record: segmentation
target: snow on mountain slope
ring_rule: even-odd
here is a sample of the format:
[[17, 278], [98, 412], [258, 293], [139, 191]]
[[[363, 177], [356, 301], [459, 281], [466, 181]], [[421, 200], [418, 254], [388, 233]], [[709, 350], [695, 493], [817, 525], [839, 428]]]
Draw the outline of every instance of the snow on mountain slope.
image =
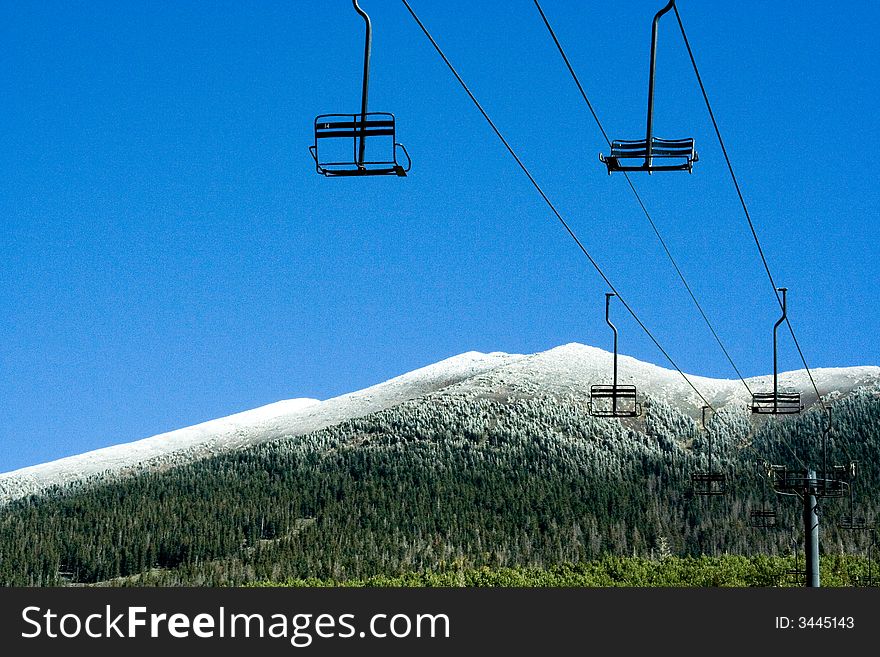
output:
[[[612, 355], [600, 349], [573, 343], [531, 355], [469, 352], [411, 372], [371, 387], [324, 401], [305, 399], [289, 400], [130, 443], [113, 446], [0, 475], [0, 503], [41, 491], [55, 484], [78, 482], [95, 475], [116, 476], [146, 468], [160, 468], [287, 436], [302, 435], [434, 393], [498, 398], [530, 396], [538, 394], [571, 395], [586, 398], [593, 383], [611, 383]], [[651, 395], [697, 418], [703, 401], [677, 372], [625, 356], [619, 356], [619, 383], [637, 385], [640, 396]], [[821, 395], [845, 394], [859, 386], [880, 386], [880, 367], [855, 367], [812, 370]], [[748, 393], [741, 381], [687, 375], [692, 383], [708, 401], [717, 407], [749, 403]], [[801, 391], [806, 404], [816, 402], [806, 371], [780, 373], [780, 387]], [[772, 375], [745, 380], [753, 391], [772, 390]]]
[[183, 461], [198, 459], [283, 436], [303, 435], [337, 423], [392, 407], [402, 402], [429, 394], [522, 357], [518, 355], [468, 352], [413, 371], [380, 384], [321, 402], [313, 399], [297, 399], [282, 401], [255, 409], [133, 442], [100, 449], [42, 464], [27, 467], [0, 475], [0, 503], [39, 492], [54, 485], [81, 481], [91, 476], [122, 474], [144, 468], [159, 468]]
[[[572, 343], [530, 355], [446, 389], [445, 394], [454, 394], [465, 389], [471, 393], [494, 397], [519, 396], [541, 393], [587, 397], [592, 384], [610, 384], [612, 380], [613, 355], [603, 349]], [[668, 369], [621, 354], [618, 359], [618, 383], [637, 385], [640, 397], [647, 395], [665, 402], [697, 418], [704, 403], [697, 391], [713, 406], [721, 407], [731, 404], [749, 404], [750, 394], [740, 379], [717, 379], [687, 374], [696, 391], [673, 369]], [[880, 384], [880, 366], [841, 368], [820, 368], [811, 370], [822, 397], [835, 393], [845, 394], [858, 387]], [[808, 406], [816, 402], [816, 397], [806, 370], [797, 370], [779, 374], [779, 389], [801, 391], [804, 403]], [[752, 391], [772, 391], [773, 375], [748, 378], [744, 381]]]

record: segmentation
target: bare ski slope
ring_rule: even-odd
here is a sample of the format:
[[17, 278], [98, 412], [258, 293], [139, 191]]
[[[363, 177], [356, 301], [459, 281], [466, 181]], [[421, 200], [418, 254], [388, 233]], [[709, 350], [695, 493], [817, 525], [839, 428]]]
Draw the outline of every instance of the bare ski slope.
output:
[[[600, 349], [577, 344], [570, 344], [532, 355], [469, 352], [411, 372], [371, 387], [324, 401], [309, 399], [288, 400], [163, 434], [5, 473], [0, 475], [0, 503], [39, 492], [57, 484], [73, 483], [97, 476], [120, 476], [146, 468], [163, 468], [286, 436], [301, 435], [432, 394], [450, 394], [502, 398], [547, 394], [586, 397], [592, 384], [610, 382], [612, 355]], [[662, 400], [695, 417], [704, 403], [677, 372], [621, 355], [619, 362], [619, 384], [635, 384], [641, 393]], [[871, 366], [812, 370], [821, 395], [845, 394], [860, 386], [880, 386], [880, 368]], [[748, 392], [740, 380], [715, 379], [689, 375], [691, 382], [709, 402], [718, 407], [748, 402]], [[804, 370], [780, 374], [780, 386], [801, 391], [806, 404], [815, 403], [815, 395]], [[745, 380], [752, 390], [770, 390], [773, 377], [764, 376]]]

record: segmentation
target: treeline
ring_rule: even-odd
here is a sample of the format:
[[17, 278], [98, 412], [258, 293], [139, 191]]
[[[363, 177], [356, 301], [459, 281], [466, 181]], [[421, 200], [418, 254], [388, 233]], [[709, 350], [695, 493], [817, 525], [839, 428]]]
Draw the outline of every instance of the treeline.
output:
[[[667, 557], [655, 559], [607, 556], [580, 564], [558, 564], [544, 568], [530, 567], [495, 568], [484, 567], [473, 569], [452, 567], [438, 572], [413, 572], [395, 576], [375, 576], [358, 580], [294, 579], [277, 582], [270, 581], [254, 584], [261, 587], [571, 587], [790, 587], [803, 586], [802, 578], [791, 573], [804, 567], [792, 557], [757, 555], [749, 557], [732, 555], [713, 557]], [[880, 582], [875, 567], [869, 572], [867, 557], [848, 555], [832, 555], [821, 561], [820, 581], [826, 587], [877, 586]]]
[[[345, 580], [443, 570], [454, 563], [468, 569], [545, 568], [564, 563], [584, 563], [606, 556], [790, 555], [800, 512], [797, 502], [765, 492], [755, 455], [797, 467], [791, 452], [817, 458], [823, 417], [814, 411], [783, 422], [770, 421], [753, 428], [745, 409], [727, 409], [710, 423], [718, 466], [729, 475], [730, 495], [706, 499], [691, 494], [690, 474], [706, 467], [706, 441], [696, 423], [665, 403], [648, 403], [646, 421], [632, 426], [590, 417], [583, 399], [544, 397], [507, 401], [437, 395], [301, 437], [289, 438], [194, 463], [84, 488], [58, 490], [12, 503], [0, 511], [0, 582], [9, 585], [49, 585], [111, 581], [118, 583], [216, 585], [313, 578]], [[829, 455], [835, 464], [857, 458], [862, 466], [856, 491], [859, 514], [873, 516], [877, 510], [876, 487], [880, 477], [880, 402], [876, 391], [862, 390], [836, 403]], [[848, 507], [840, 500], [823, 505], [823, 549], [828, 553], [865, 552], [869, 540], [865, 533], [840, 531], [834, 522]], [[773, 504], [782, 530], [763, 532], [748, 528], [749, 510]]]

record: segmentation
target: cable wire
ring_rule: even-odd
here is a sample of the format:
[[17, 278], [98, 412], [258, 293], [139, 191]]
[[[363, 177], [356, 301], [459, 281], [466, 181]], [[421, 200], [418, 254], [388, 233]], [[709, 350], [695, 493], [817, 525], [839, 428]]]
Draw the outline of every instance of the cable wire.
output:
[[667, 360], [706, 405], [713, 407], [676, 363], [619, 292], [599, 265], [580, 240], [549, 198], [526, 166], [519, 157], [459, 74], [426, 27], [412, 8], [407, 0], [401, 0], [404, 5], [446, 65], [502, 143], [563, 227], [605, 283], [616, 295], [625, 308]]
[[[412, 8], [407, 0], [401, 0], [412, 17], [461, 86], [538, 193], [583, 254], [606, 284], [617, 296], [621, 303], [666, 359], [702, 401], [714, 411], [716, 410], [682, 370], [619, 292], [580, 240], [522, 161], [447, 57], [427, 28]], [[786, 441], [785, 443], [792, 455], [802, 466], [807, 467]]]
[[[673, 9], [695, 74], [731, 177], [765, 270], [780, 308], [782, 308], [782, 301], [752, 219], [735, 173], [702, 79], [677, 6], [673, 3]], [[817, 401], [824, 410], [826, 406], [820, 394], [816, 383], [790, 321], [786, 316], [786, 322], [797, 350], [817, 397]]]
[[[746, 382], [695, 295], [652, 218], [635, 186], [627, 172], [623, 172], [628, 184], [651, 227], [681, 281], [710, 331], [741, 382], [751, 396], [753, 392]], [[599, 118], [566, 54], [538, 0], [533, 0], [567, 68], [606, 142], [610, 148], [611, 142]], [[783, 443], [794, 458], [800, 465], [806, 468], [806, 464], [802, 461], [788, 441], [783, 439]], [[757, 454], [756, 450], [752, 449], [753, 453]]]
[[[627, 183], [674, 269], [693, 302], [716, 341], [741, 382], [751, 396], [752, 392], [719, 336], [716, 330], [706, 314], [667, 245], [628, 173], [623, 171]], [[568, 70], [591, 114], [609, 147], [611, 147], [611, 141], [600, 120], [564, 50], [538, 0], [533, 1]]]

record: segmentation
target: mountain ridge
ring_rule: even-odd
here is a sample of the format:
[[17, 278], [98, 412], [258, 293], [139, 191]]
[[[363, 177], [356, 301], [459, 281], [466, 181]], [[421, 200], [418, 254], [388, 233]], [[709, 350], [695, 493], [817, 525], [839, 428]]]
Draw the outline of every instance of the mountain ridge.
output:
[[[284, 400], [243, 412], [131, 442], [123, 443], [0, 474], [0, 504], [44, 491], [54, 486], [83, 482], [92, 477], [113, 477], [148, 469], [159, 469], [288, 436], [299, 436], [433, 394], [499, 398], [515, 398], [541, 394], [588, 396], [590, 384], [610, 382], [612, 354], [596, 347], [572, 343], [529, 355], [470, 351], [412, 371], [366, 388], [322, 401], [307, 398]], [[640, 392], [675, 406], [695, 418], [704, 401], [677, 372], [621, 354], [619, 358], [619, 384], [635, 384]], [[812, 369], [821, 395], [846, 394], [861, 386], [880, 385], [880, 366]], [[688, 375], [688, 379], [712, 405], [748, 404], [748, 393], [742, 381]], [[780, 386], [801, 391], [807, 406], [817, 401], [805, 370], [780, 373]], [[766, 390], [772, 383], [772, 375], [746, 378], [745, 382], [754, 390]]]

